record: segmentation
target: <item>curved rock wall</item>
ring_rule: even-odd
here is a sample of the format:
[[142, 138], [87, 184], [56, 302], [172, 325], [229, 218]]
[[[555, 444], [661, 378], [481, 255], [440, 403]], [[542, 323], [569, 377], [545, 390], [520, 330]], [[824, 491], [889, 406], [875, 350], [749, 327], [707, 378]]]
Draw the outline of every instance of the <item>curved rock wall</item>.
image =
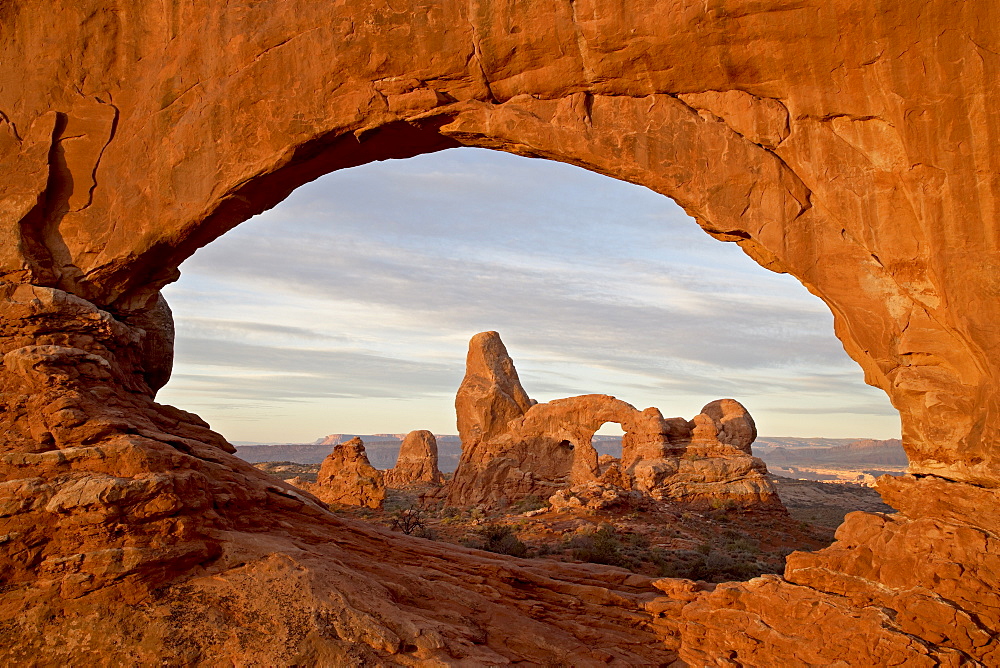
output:
[[[668, 663], [675, 648], [691, 663], [913, 665], [996, 663], [997, 484], [1000, 480], [997, 385], [1000, 155], [1000, 7], [988, 2], [872, 3], [829, 1], [527, 2], [185, 2], [137, 3], [10, 0], [0, 10], [0, 315], [3, 549], [3, 656], [8, 663], [69, 663], [130, 648], [137, 660], [218, 663], [253, 655], [263, 663], [415, 660], [544, 661]], [[152, 402], [168, 340], [157, 293], [189, 254], [309, 180], [342, 167], [458, 146], [481, 146], [571, 163], [672, 196], [715, 238], [735, 242], [767, 269], [791, 273], [829, 305], [846, 350], [899, 409], [913, 477], [886, 488], [899, 515], [851, 517], [828, 550], [790, 562], [786, 576], [702, 591], [690, 583], [618, 581], [609, 569], [537, 570], [337, 523], [315, 501], [248, 469], [197, 417]], [[280, 613], [255, 608], [263, 591], [287, 596]], [[486, 630], [488, 617], [519, 630], [507, 642]]]
[[[428, 6], [313, 3], [171, 3], [118, 10], [112, 2], [66, 2], [40, 13], [26, 0], [5, 6], [0, 134], [5, 178], [0, 278], [62, 288], [120, 313], [143, 307], [195, 249], [324, 172], [377, 159], [405, 156], [465, 144], [560, 160], [649, 187], [675, 198], [711, 235], [738, 243], [765, 267], [791, 273], [832, 307], [839, 336], [870, 382], [886, 390], [903, 417], [904, 442], [917, 471], [985, 483], [997, 477], [997, 399], [987, 388], [996, 376], [995, 306], [997, 159], [992, 142], [997, 122], [995, 7], [989, 3], [937, 3], [879, 9], [850, 2], [707, 5], [691, 0], [666, 6], [643, 0], [624, 8], [599, 2], [471, 5], [443, 0]], [[55, 56], [47, 36], [57, 35], [62, 47]]]

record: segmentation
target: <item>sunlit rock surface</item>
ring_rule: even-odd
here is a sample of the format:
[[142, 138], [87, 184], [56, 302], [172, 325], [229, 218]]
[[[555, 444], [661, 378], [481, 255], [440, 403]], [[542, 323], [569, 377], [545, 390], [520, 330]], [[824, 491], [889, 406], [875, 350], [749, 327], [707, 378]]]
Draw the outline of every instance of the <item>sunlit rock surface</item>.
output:
[[298, 480], [296, 486], [305, 489], [327, 504], [335, 504], [381, 508], [386, 496], [386, 486], [383, 472], [373, 467], [368, 460], [363, 441], [356, 437], [344, 443], [337, 444], [321, 464], [316, 483], [310, 483]]
[[395, 488], [403, 487], [416, 483], [428, 483], [436, 485], [443, 483], [443, 476], [438, 467], [438, 451], [437, 442], [433, 434], [426, 430], [416, 430], [408, 433], [403, 439], [395, 467], [384, 472], [385, 486]]
[[[640, 410], [612, 396], [592, 394], [540, 403], [530, 401], [520, 383], [513, 363], [497, 332], [483, 332], [470, 339], [466, 376], [455, 399], [463, 451], [459, 466], [443, 493], [449, 505], [462, 506], [509, 504], [530, 496], [546, 498], [565, 488], [602, 481], [611, 486], [644, 493], [657, 500], [670, 500], [693, 504], [723, 503], [758, 507], [782, 507], [761, 460], [751, 456], [751, 444], [756, 437], [755, 423], [742, 405], [729, 398], [709, 403], [691, 422], [680, 418], [664, 419], [657, 408]], [[605, 422], [618, 423], [624, 431], [621, 460], [603, 472], [591, 438]], [[510, 397], [524, 398], [515, 403]]]
[[[159, 2], [120, 6], [97, 0], [49, 3], [9, 0], [0, 8], [0, 355], [0, 504], [3, 526], [0, 656], [7, 665], [100, 663], [112, 656], [165, 664], [416, 663], [669, 663], [677, 655], [693, 665], [997, 665], [1000, 447], [998, 397], [1000, 125], [1000, 8], [991, 2], [680, 2], [480, 4], [442, 0], [417, 7], [360, 2]], [[831, 307], [843, 346], [899, 410], [913, 477], [882, 484], [896, 515], [851, 515], [827, 550], [791, 559], [785, 576], [705, 589], [679, 579], [651, 582], [610, 568], [537, 564], [429, 543], [338, 520], [311, 497], [250, 468], [198, 417], [153, 403], [170, 340], [157, 292], [194, 251], [310, 180], [338, 168], [459, 146], [481, 146], [574, 164], [672, 196], [715, 238], [736, 243], [764, 267], [792, 274]]]

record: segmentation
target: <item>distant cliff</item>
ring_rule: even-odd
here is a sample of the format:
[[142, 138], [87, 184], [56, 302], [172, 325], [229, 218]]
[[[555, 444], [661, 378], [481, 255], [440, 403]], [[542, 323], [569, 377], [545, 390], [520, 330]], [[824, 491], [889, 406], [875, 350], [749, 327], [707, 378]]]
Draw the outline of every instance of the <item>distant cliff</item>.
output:
[[[883, 465], [906, 466], [908, 461], [899, 439], [878, 440], [872, 439], [860, 439], [829, 447], [808, 447], [782, 446], [756, 449], [758, 454], [768, 465], [783, 466], [820, 466], [824, 465], [843, 466]], [[769, 439], [773, 443], [782, 439]]]

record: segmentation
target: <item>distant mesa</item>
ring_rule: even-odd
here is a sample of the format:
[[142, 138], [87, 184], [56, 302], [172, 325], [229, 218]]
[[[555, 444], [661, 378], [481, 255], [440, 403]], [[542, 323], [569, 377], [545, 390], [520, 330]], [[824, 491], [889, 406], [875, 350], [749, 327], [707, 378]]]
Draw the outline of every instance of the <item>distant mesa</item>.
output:
[[[336, 445], [347, 442], [355, 438], [365, 438], [364, 434], [331, 434], [317, 440], [314, 444], [321, 445]], [[379, 433], [369, 435], [370, 439], [385, 440], [392, 440], [401, 441], [407, 434], [399, 434]]]
[[807, 463], [836, 463], [851, 464], [866, 463], [905, 466], [909, 463], [900, 439], [817, 439], [813, 440], [790, 438], [761, 439], [761, 456], [767, 460]]
[[770, 447], [760, 448], [760, 456], [768, 465], [772, 473], [802, 479], [856, 482], [867, 485], [874, 485], [878, 477], [885, 474], [901, 475], [909, 464], [900, 439], [877, 440], [873, 439], [815, 439], [811, 442], [799, 443], [800, 439], [767, 439]]
[[315, 444], [320, 445], [337, 445], [351, 439], [355, 435], [337, 434], [331, 434], [315, 440]]

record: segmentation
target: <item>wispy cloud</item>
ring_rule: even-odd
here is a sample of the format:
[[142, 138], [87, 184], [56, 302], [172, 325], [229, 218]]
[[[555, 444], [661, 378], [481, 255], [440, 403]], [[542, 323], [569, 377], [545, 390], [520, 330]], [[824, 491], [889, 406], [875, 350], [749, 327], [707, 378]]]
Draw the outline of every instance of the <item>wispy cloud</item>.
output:
[[324, 397], [395, 397], [446, 393], [456, 386], [455, 379], [462, 379], [461, 363], [446, 365], [426, 361], [416, 362], [376, 354], [335, 350], [299, 349], [242, 343], [217, 339], [185, 337], [178, 342], [177, 354], [185, 366], [216, 370], [216, 375], [200, 374], [199, 379], [214, 378], [214, 391], [223, 390], [231, 397], [273, 400]]

